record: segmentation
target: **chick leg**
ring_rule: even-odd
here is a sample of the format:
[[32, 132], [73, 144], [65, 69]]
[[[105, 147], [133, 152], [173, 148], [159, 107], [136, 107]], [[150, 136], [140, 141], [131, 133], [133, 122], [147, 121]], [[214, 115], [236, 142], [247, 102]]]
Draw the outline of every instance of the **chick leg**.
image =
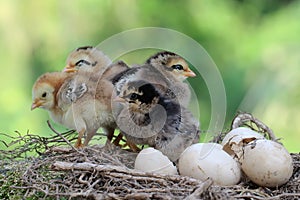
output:
[[85, 130], [86, 129], [82, 129], [82, 130], [78, 132], [78, 139], [77, 139], [75, 144], [74, 147], [77, 148], [81, 148], [85, 145], [82, 144], [82, 137], [84, 136]]
[[[124, 147], [129, 146], [130, 149], [134, 152], [139, 152], [140, 150], [134, 143], [130, 141], [126, 138], [126, 143], [122, 146]], [[119, 134], [113, 142], [113, 144], [117, 146], [121, 146], [120, 144], [120, 140], [121, 142], [123, 135], [121, 131]]]
[[93, 131], [89, 131], [87, 132], [85, 140], [83, 146], [87, 146], [90, 141], [95, 134], [96, 132], [94, 129]]
[[113, 135], [114, 137], [114, 132], [115, 128], [109, 127], [103, 127], [103, 129], [107, 136], [107, 139], [110, 141], [112, 141]]
[[140, 148], [136, 146], [137, 145], [132, 142], [128, 140], [127, 139], [125, 146], [128, 145], [130, 149], [134, 152], [139, 152], [141, 149]]
[[120, 142], [123, 136], [122, 132], [121, 134], [120, 132], [119, 134], [115, 139], [113, 142], [114, 145], [119, 146], [120, 146]]
[[[82, 138], [84, 137], [87, 130], [86, 125], [84, 121], [81, 117], [76, 117], [75, 119], [74, 117], [76, 129], [78, 133], [78, 138], [75, 144], [76, 149], [77, 148], [81, 148], [84, 147], [84, 144], [82, 144]], [[81, 116], [79, 115], [74, 115], [77, 116]], [[74, 113], [76, 111], [75, 109]]]

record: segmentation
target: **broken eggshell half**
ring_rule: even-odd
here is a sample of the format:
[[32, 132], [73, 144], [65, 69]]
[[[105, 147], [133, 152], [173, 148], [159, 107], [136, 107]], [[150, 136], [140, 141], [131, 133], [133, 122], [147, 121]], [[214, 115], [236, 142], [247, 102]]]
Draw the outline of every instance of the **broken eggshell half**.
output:
[[243, 149], [244, 145], [252, 141], [260, 139], [265, 139], [264, 136], [256, 132], [249, 128], [241, 127], [238, 128], [234, 129], [227, 133], [223, 140], [221, 144], [223, 146], [223, 150], [229, 154], [230, 155], [236, 158], [240, 161], [241, 158], [242, 160]]

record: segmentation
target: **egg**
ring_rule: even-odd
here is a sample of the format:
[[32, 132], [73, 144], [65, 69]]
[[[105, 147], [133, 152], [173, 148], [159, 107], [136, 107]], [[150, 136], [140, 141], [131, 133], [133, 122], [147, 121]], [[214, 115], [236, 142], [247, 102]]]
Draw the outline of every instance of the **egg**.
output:
[[293, 165], [292, 158], [286, 149], [282, 145], [270, 140], [259, 140], [248, 143], [243, 149], [244, 150], [243, 157], [241, 161], [241, 168], [251, 181], [261, 186], [272, 187], [279, 186], [287, 182], [293, 173]]
[[134, 168], [141, 171], [146, 172], [161, 174], [168, 175], [176, 175], [178, 174], [177, 169], [169, 159], [168, 157], [162, 154], [162, 152], [151, 147], [148, 148], [144, 149], [137, 155], [134, 166]]
[[223, 145], [223, 150], [234, 157], [237, 157], [239, 160], [242, 156], [243, 152], [243, 146], [251, 141], [259, 139], [265, 139], [264, 136], [249, 128], [241, 127], [234, 129], [227, 133], [222, 142], [221, 145]]
[[241, 165], [242, 170], [249, 179], [258, 185], [268, 187], [274, 187], [279, 186], [287, 182], [292, 175], [293, 171], [293, 167], [292, 158], [284, 146], [276, 142], [267, 139], [260, 134], [248, 128], [241, 127], [232, 130], [225, 136], [222, 142], [223, 150], [238, 160]]
[[240, 180], [241, 176], [241, 172], [239, 164], [232, 157], [222, 150], [222, 146], [218, 144], [214, 143], [197, 143], [199, 144], [194, 144], [187, 148], [185, 150], [180, 156], [178, 166], [180, 175], [188, 176], [203, 181], [210, 177], [213, 181], [215, 185], [232, 185], [237, 184]]

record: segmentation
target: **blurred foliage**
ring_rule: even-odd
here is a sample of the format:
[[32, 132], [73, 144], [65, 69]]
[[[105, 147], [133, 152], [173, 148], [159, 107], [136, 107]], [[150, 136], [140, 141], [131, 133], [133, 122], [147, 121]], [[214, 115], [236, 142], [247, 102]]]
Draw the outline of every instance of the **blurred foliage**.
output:
[[[227, 0], [223, 1], [211, 0], [164, 1], [156, 0], [125, 0], [121, 1], [113, 0], [67, 0], [63, 1], [47, 0], [41, 1], [1, 0], [0, 5], [0, 46], [1, 70], [0, 77], [1, 81], [0, 90], [0, 132], [15, 134], [14, 131], [39, 133], [46, 136], [51, 132], [46, 123], [48, 116], [46, 112], [40, 109], [30, 113], [31, 97], [31, 87], [38, 76], [47, 71], [57, 71], [63, 68], [67, 54], [78, 46], [87, 45], [96, 45], [110, 36], [125, 30], [141, 27], [163, 27], [173, 29], [183, 33], [193, 38], [206, 49], [218, 67], [223, 78], [226, 89], [227, 99], [227, 123], [225, 127], [229, 129], [229, 123], [238, 109], [252, 113], [272, 128], [277, 136], [284, 138], [283, 142], [290, 152], [299, 152], [300, 116], [300, 79], [299, 75], [300, 53], [300, 1], [288, 0], [284, 1], [276, 0]], [[189, 80], [197, 94], [200, 104], [202, 129], [206, 131], [210, 118], [210, 97], [205, 84], [200, 77]], [[130, 64], [143, 62], [149, 54], [144, 55], [134, 58], [128, 54], [128, 60], [125, 55], [123, 59]]]

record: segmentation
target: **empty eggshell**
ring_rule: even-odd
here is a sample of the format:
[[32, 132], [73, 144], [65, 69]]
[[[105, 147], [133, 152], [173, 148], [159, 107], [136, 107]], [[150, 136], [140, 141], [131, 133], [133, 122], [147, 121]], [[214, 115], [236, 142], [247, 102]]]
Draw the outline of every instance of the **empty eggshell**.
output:
[[241, 173], [240, 167], [237, 161], [235, 161], [232, 157], [222, 150], [222, 146], [218, 144], [214, 143], [197, 143], [199, 144], [194, 144], [187, 148], [181, 155], [179, 159], [179, 171], [181, 175], [183, 175], [202, 180], [203, 181], [209, 177], [213, 179], [215, 185], [232, 185], [236, 184], [240, 181]]
[[249, 128], [244, 127], [240, 127], [235, 129], [234, 129], [227, 133], [222, 142], [221, 145], [225, 145], [226, 143], [235, 142], [240, 142], [244, 139], [248, 138], [265, 139], [264, 136]]
[[255, 183], [261, 186], [272, 187], [279, 186], [287, 182], [292, 175], [293, 171], [293, 167], [292, 158], [286, 149], [282, 145], [270, 140], [259, 140], [248, 143], [244, 148], [243, 160], [242, 161], [241, 166], [246, 175]]
[[174, 175], [178, 174], [176, 167], [172, 163], [167, 156], [163, 155], [162, 152], [159, 151], [151, 147], [149, 148], [143, 149], [137, 156], [135, 162], [134, 168], [141, 171], [168, 175]]
[[243, 149], [242, 149], [244, 145], [254, 140], [259, 139], [265, 139], [264, 136], [249, 128], [241, 127], [234, 129], [227, 133], [223, 140], [221, 144], [223, 145], [223, 150], [227, 152], [229, 154], [233, 156], [235, 156], [239, 159], [241, 158], [243, 151]]

